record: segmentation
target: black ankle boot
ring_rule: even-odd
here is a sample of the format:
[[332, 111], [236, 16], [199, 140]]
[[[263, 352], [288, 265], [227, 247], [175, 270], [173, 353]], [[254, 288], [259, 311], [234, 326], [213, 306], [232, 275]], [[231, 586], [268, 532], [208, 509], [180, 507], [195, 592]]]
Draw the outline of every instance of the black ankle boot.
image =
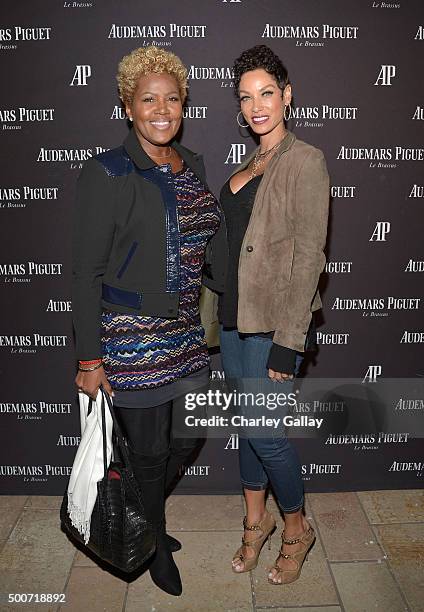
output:
[[136, 477], [139, 482], [147, 518], [152, 521], [156, 528], [157, 539], [156, 544], [156, 551], [150, 559], [147, 564], [153, 582], [162, 590], [171, 595], [179, 596], [182, 592], [182, 585], [178, 569], [173, 559], [168, 539], [165, 530], [164, 501], [165, 495], [165, 477], [168, 454], [159, 456], [146, 456], [130, 452], [131, 463]]
[[[165, 492], [165, 498], [169, 497], [175, 485], [179, 475], [179, 471], [182, 466], [198, 448], [201, 442], [198, 440], [190, 440], [191, 444], [181, 447], [171, 448], [170, 454], [166, 469]], [[166, 536], [171, 552], [176, 552], [181, 550], [182, 546], [180, 541], [168, 534]]]
[[181, 550], [182, 546], [181, 542], [169, 534], [167, 532], [166, 535], [167, 540], [170, 550], [172, 553]]
[[[171, 449], [171, 453], [168, 461], [166, 470], [165, 489], [165, 498], [169, 497], [172, 490], [172, 485], [178, 473], [181, 464], [179, 460], [174, 457]], [[169, 534], [166, 534], [167, 539], [171, 552], [175, 552], [180, 551], [182, 547], [181, 542]]]
[[157, 535], [157, 544], [156, 551], [149, 563], [149, 569], [152, 580], [160, 589], [172, 595], [179, 596], [182, 592], [182, 585], [179, 571], [173, 559], [169, 544], [168, 537], [162, 524]]

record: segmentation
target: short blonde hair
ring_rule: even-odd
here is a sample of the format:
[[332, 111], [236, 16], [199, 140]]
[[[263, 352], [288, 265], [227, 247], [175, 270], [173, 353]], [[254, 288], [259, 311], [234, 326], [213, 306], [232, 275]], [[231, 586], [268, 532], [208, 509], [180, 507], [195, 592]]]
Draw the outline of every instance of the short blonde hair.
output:
[[148, 74], [155, 73], [159, 74], [166, 73], [172, 76], [176, 79], [181, 97], [183, 103], [187, 95], [187, 70], [178, 56], [174, 54], [154, 46], [148, 46], [135, 49], [130, 54], [123, 57], [119, 64], [117, 77], [119, 93], [122, 100], [125, 104], [131, 104], [138, 81], [140, 77]]

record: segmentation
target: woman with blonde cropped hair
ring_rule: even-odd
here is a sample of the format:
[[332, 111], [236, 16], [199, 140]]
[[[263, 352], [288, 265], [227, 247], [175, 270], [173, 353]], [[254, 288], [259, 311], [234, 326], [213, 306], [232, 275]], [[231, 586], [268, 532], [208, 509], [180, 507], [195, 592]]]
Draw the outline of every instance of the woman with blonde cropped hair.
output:
[[76, 385], [80, 391], [95, 397], [100, 384], [113, 396], [116, 413], [126, 437], [134, 471], [142, 490], [147, 518], [155, 524], [157, 531], [156, 551], [149, 563], [151, 577], [157, 586], [168, 593], [178, 596], [182, 591], [180, 575], [171, 554], [181, 547], [178, 541], [165, 534], [164, 496], [177, 476], [181, 467], [198, 446], [199, 440], [174, 436], [175, 399], [207, 383], [209, 374], [209, 357], [199, 314], [199, 298], [206, 245], [219, 225], [219, 210], [216, 200], [207, 188], [202, 157], [188, 150], [177, 142], [187, 90], [187, 71], [178, 56], [153, 46], [136, 49], [121, 60], [117, 77], [120, 95], [132, 127], [122, 146], [96, 156], [85, 164], [78, 181], [73, 250], [73, 310], [78, 366]]

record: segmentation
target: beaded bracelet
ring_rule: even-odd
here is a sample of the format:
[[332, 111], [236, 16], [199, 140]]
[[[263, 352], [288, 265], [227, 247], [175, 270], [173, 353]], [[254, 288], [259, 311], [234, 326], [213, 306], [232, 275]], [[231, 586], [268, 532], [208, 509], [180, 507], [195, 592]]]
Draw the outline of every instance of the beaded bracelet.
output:
[[88, 372], [93, 371], [103, 366], [102, 361], [101, 361], [92, 367], [86, 368], [82, 368], [79, 363], [78, 367], [78, 370], [82, 372]]
[[83, 365], [93, 365], [98, 363], [102, 361], [102, 359], [100, 358], [93, 360], [79, 360], [79, 363]]

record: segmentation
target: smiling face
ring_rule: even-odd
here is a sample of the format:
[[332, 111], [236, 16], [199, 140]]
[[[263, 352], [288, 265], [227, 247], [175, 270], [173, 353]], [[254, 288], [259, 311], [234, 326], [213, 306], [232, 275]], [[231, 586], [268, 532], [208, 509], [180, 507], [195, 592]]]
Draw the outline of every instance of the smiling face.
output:
[[284, 132], [283, 115], [285, 106], [291, 102], [291, 86], [287, 85], [282, 93], [274, 77], [263, 69], [259, 68], [254, 70], [248, 71], [241, 76], [239, 88], [240, 107], [244, 117], [253, 131], [257, 134], [261, 136], [275, 132], [276, 137]]
[[181, 124], [182, 116], [182, 101], [177, 82], [174, 77], [166, 73], [157, 74], [153, 73], [140, 77], [131, 104], [126, 104], [126, 112], [128, 117], [133, 120], [134, 129], [141, 145], [147, 152], [154, 147], [167, 146], [174, 138]]

